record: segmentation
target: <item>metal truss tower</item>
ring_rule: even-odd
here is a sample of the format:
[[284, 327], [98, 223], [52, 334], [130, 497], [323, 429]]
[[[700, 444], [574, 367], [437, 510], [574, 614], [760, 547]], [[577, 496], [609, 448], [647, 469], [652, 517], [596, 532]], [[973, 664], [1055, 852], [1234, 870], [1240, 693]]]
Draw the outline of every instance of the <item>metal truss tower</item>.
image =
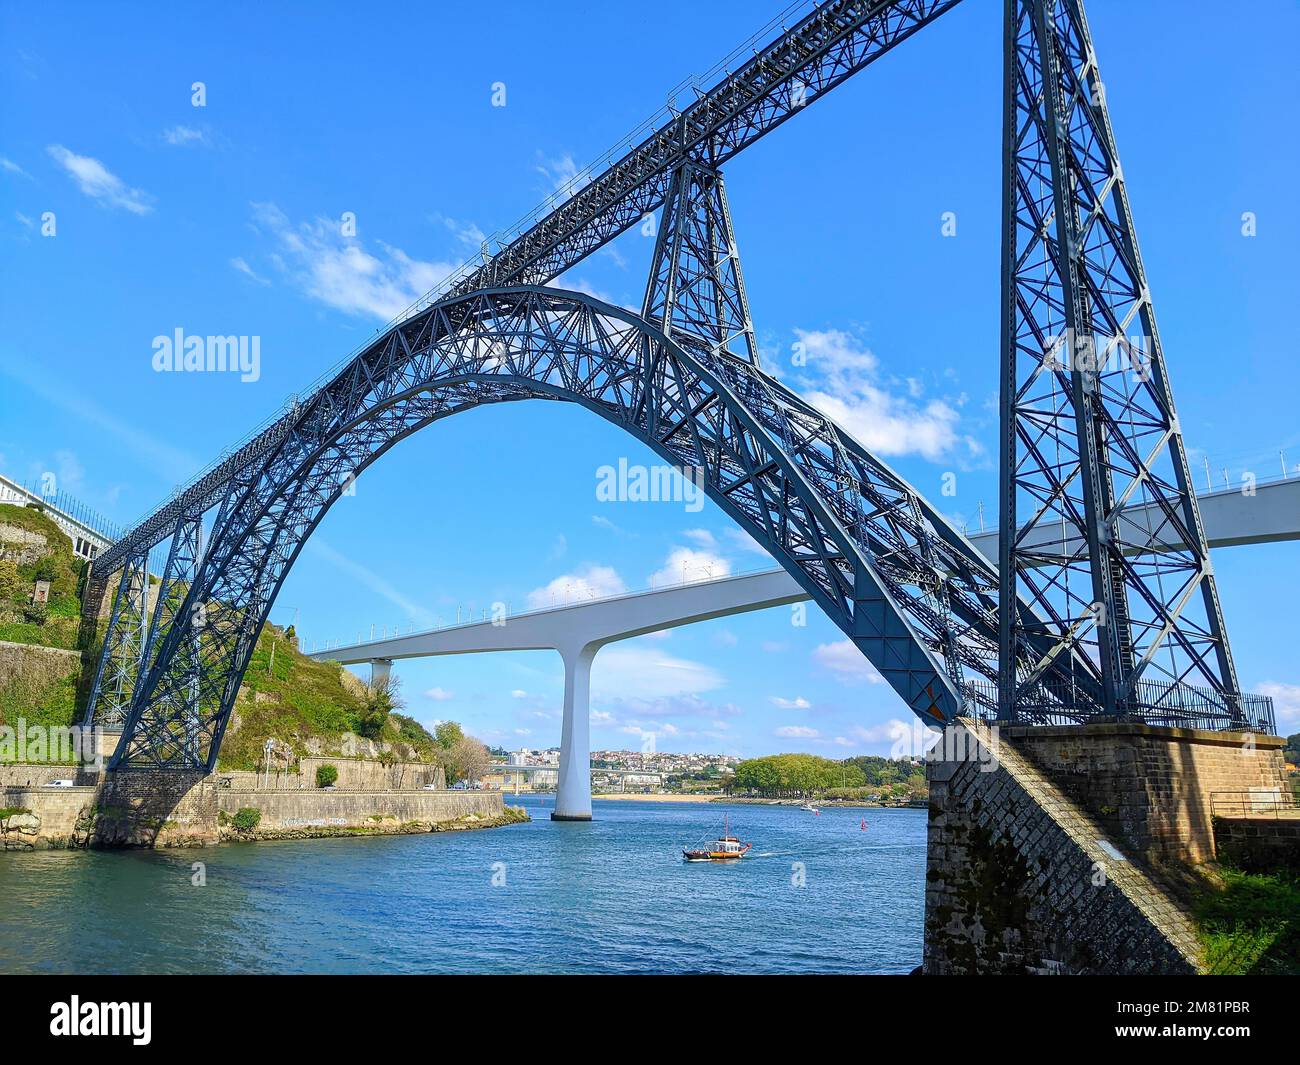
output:
[[722, 173], [688, 161], [677, 168], [663, 209], [642, 315], [673, 340], [712, 356], [725, 352], [758, 366], [759, 360]]
[[[1105, 714], [1176, 720], [1181, 712], [1209, 711], [1240, 720], [1239, 693], [1200, 519], [1095, 54], [1080, 0], [1006, 0], [1001, 405], [1000, 703], [1003, 718], [1031, 717], [1042, 702], [1046, 672], [1069, 656], [1071, 680], [1100, 686]], [[1029, 629], [1051, 641], [1048, 653], [1025, 661], [1013, 653]], [[1034, 608], [1027, 615], [1011, 608], [1022, 598]], [[1073, 693], [1057, 691], [1059, 700], [1072, 701]]]
[[[143, 670], [149, 629], [148, 602], [148, 548], [131, 555], [122, 566], [84, 719], [86, 724], [97, 724], [107, 728], [120, 728], [126, 720], [136, 683]], [[98, 602], [91, 603], [96, 610]]]

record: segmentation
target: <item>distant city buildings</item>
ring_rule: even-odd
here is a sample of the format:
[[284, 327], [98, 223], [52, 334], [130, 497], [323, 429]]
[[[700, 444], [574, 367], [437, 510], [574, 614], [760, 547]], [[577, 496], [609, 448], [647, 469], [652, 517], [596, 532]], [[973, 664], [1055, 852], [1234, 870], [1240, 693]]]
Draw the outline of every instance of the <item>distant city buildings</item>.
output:
[[[686, 780], [706, 790], [710, 785], [720, 788], [739, 762], [738, 757], [708, 753], [677, 753], [618, 750], [595, 750], [591, 754], [592, 781], [594, 790], [645, 791], [679, 790]], [[537, 749], [522, 748], [509, 754], [505, 761], [506, 766], [530, 767], [529, 773], [518, 773], [499, 765], [483, 779], [486, 786], [514, 790], [517, 780], [520, 790], [551, 790], [558, 784], [559, 748]]]

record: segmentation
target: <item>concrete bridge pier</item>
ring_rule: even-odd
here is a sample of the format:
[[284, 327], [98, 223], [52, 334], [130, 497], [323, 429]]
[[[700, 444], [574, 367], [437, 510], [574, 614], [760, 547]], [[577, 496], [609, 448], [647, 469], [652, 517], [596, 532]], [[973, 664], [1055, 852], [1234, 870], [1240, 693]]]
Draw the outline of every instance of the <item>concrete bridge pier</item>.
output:
[[370, 660], [370, 686], [375, 687], [386, 683], [390, 680], [393, 659], [377, 658]]
[[576, 649], [559, 648], [565, 668], [565, 686], [560, 759], [556, 799], [551, 818], [558, 821], [590, 821], [592, 816], [590, 757], [590, 716], [589, 705], [591, 664], [601, 643], [590, 643]]

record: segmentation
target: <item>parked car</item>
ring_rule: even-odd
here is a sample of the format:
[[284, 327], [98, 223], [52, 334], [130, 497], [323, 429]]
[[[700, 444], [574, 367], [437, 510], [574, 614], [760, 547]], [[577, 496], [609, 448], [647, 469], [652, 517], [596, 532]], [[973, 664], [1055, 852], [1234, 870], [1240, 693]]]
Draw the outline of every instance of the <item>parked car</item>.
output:
[[438, 784], [427, 784], [423, 786], [422, 790], [439, 790]]
[[75, 786], [73, 779], [57, 779], [49, 781], [45, 784], [46, 787], [63, 788], [69, 788]]

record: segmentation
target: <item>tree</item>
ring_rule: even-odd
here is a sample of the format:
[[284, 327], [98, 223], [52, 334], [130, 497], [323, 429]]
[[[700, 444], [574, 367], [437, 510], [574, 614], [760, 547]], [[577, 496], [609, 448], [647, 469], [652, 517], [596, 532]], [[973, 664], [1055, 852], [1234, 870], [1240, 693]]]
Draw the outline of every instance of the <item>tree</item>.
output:
[[453, 721], [442, 721], [435, 726], [434, 736], [439, 745], [447, 750], [451, 750], [459, 742], [465, 738], [464, 732], [459, 724]]
[[336, 766], [332, 764], [323, 764], [318, 767], [316, 771], [316, 781], [318, 788], [323, 788], [334, 785], [338, 778], [338, 771]]
[[490, 760], [486, 746], [480, 741], [472, 737], [462, 736], [447, 752], [444, 758], [444, 768], [449, 784], [464, 780], [472, 784], [486, 772], [490, 764]]
[[400, 694], [400, 679], [391, 676], [384, 681], [368, 686], [365, 704], [361, 712], [358, 730], [362, 735], [372, 739], [378, 737], [388, 722], [390, 714], [404, 707], [405, 703]]

